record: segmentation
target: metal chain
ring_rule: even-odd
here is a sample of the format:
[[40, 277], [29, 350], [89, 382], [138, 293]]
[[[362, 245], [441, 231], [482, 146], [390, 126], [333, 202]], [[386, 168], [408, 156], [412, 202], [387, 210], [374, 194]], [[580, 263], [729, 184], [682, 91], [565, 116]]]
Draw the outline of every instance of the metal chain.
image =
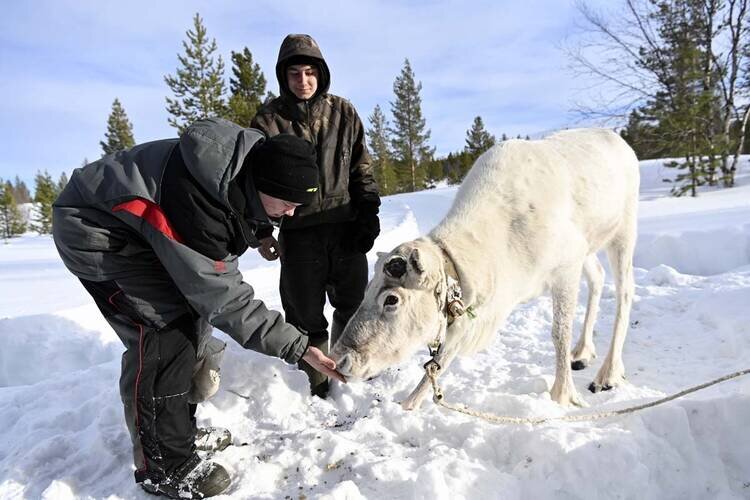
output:
[[433, 401], [438, 405], [453, 411], [480, 418], [494, 423], [505, 424], [530, 424], [535, 425], [552, 421], [578, 422], [585, 421], [591, 421], [630, 413], [656, 406], [725, 381], [745, 375], [750, 374], [750, 369], [742, 370], [684, 390], [672, 395], [647, 403], [618, 410], [580, 415], [569, 415], [554, 417], [518, 417], [497, 415], [451, 404], [446, 402], [441, 389], [437, 382], [437, 377], [441, 366], [433, 359], [425, 364], [424, 368], [433, 388]]

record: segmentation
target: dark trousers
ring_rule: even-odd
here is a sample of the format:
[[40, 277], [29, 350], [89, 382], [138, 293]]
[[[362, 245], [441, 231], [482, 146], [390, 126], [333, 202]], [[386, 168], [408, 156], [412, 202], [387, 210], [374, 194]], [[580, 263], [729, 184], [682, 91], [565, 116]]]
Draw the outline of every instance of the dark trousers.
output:
[[[323, 224], [307, 228], [280, 231], [280, 242], [282, 251], [281, 264], [280, 294], [286, 320], [309, 335], [310, 344], [328, 354], [328, 323], [323, 313], [326, 295], [334, 309], [331, 332], [333, 343], [362, 301], [367, 283], [367, 260], [365, 255], [352, 249], [352, 243], [348, 239], [347, 223]], [[325, 397], [328, 386], [327, 378], [312, 368], [303, 360], [298, 365], [309, 375], [312, 394]]]
[[196, 361], [197, 323], [191, 314], [184, 315], [166, 325], [159, 325], [148, 319], [148, 305], [142, 298], [128, 294], [126, 280], [96, 282], [80, 279], [84, 286], [93, 298], [102, 313], [127, 348], [122, 357], [120, 389], [127, 424], [133, 444], [136, 482], [147, 480], [160, 481], [194, 453], [195, 417], [196, 405], [189, 404], [187, 397], [191, 387], [192, 371]]

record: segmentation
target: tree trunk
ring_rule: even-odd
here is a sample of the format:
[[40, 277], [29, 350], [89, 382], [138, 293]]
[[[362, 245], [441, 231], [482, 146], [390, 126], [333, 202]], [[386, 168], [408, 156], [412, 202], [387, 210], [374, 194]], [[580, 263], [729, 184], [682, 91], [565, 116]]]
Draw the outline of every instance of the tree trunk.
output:
[[415, 162], [413, 158], [410, 161], [411, 174], [412, 186], [412, 192], [416, 192], [416, 183], [415, 166]]
[[742, 124], [740, 128], [740, 136], [737, 148], [734, 153], [731, 164], [724, 178], [724, 183], [725, 187], [733, 187], [736, 170], [740, 155], [744, 147], [747, 124], [750, 117], [750, 104], [747, 104], [743, 115]]
[[[704, 35], [705, 51], [703, 73], [703, 87], [704, 95], [711, 95], [713, 88], [713, 81], [712, 77], [714, 69], [713, 62], [714, 23], [716, 15], [717, 5], [715, 0], [708, 0], [705, 4], [706, 25]], [[706, 128], [705, 126], [706, 137], [708, 144], [708, 154], [707, 181], [710, 186], [717, 185], [715, 156], [715, 145], [716, 139], [714, 131], [714, 120], [710, 117], [705, 117]], [[712, 114], [713, 110], [713, 106], [709, 105], [708, 112]]]
[[697, 197], [697, 180], [695, 159], [693, 158], [688, 160], [688, 164], [690, 173], [690, 185], [691, 197]]

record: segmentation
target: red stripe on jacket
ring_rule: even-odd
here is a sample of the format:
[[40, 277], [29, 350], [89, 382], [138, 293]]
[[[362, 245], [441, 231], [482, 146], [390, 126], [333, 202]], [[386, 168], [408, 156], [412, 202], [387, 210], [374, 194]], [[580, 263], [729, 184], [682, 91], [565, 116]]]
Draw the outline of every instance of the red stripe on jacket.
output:
[[184, 243], [182, 239], [173, 228], [160, 207], [156, 204], [144, 199], [139, 198], [114, 206], [112, 212], [125, 211], [143, 219], [167, 237], [180, 243]]

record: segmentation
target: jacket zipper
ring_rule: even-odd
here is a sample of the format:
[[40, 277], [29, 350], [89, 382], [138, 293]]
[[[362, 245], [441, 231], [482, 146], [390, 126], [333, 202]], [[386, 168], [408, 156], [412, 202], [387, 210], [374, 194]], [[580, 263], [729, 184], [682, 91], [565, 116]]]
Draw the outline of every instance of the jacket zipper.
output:
[[[306, 125], [309, 131], [310, 136], [312, 141], [311, 142], [317, 151], [317, 136], [313, 128], [310, 117], [310, 102], [305, 100], [306, 120]], [[323, 205], [323, 190], [321, 186], [316, 193], [316, 199], [318, 208], [321, 209]], [[323, 172], [320, 168], [320, 180], [322, 185], [323, 177], [322, 179]]]
[[250, 246], [250, 242], [247, 237], [237, 215], [234, 210], [230, 210], [229, 214], [229, 218], [233, 227], [237, 228], [238, 231], [243, 241], [246, 245]]
[[308, 129], [312, 144], [317, 147], [317, 138], [314, 132], [311, 120], [310, 111], [310, 105], [309, 101], [305, 101], [305, 109], [306, 119], [305, 124]]

